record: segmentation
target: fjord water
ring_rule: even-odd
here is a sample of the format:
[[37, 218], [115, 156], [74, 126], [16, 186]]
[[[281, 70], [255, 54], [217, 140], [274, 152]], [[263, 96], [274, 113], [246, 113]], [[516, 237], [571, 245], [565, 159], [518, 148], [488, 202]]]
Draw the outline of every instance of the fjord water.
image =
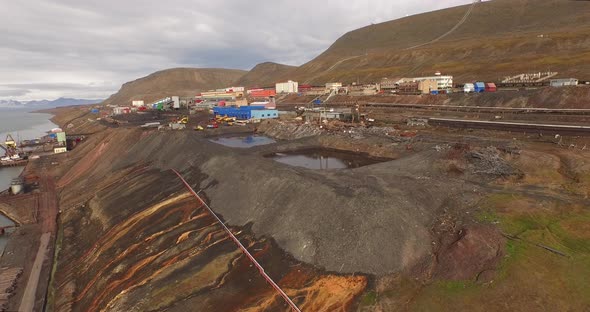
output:
[[[57, 126], [49, 120], [53, 116], [49, 114], [39, 113], [33, 113], [27, 110], [17, 109], [0, 109], [0, 141], [3, 145], [7, 134], [11, 134], [15, 140], [33, 139], [45, 135], [46, 132]], [[4, 191], [10, 186], [11, 180], [19, 175], [23, 168], [17, 168], [0, 168], [0, 191]], [[0, 149], [0, 155], [4, 156], [4, 151]]]

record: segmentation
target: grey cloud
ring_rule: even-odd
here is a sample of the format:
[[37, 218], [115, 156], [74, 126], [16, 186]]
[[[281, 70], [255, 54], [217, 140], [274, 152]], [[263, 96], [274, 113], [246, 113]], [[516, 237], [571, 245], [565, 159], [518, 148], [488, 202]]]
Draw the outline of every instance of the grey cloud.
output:
[[306, 63], [327, 48], [337, 38], [348, 31], [376, 22], [389, 20], [416, 13], [471, 2], [467, 0], [392, 1], [388, 0], [302, 0], [298, 1], [274, 0], [245, 1], [241, 0], [170, 0], [166, 1], [118, 0], [89, 1], [67, 0], [21, 0], [4, 2], [0, 14], [0, 32], [3, 42], [0, 52], [0, 85], [12, 85], [15, 90], [34, 90], [28, 93], [16, 95], [3, 92], [0, 97], [33, 97], [38, 99], [46, 96], [75, 95], [86, 98], [92, 95], [102, 98], [117, 90], [122, 83], [164, 68], [175, 67], [220, 67], [248, 69], [262, 61], [272, 61], [295, 65]]
[[1, 90], [0, 88], [0, 97], [20, 97], [28, 94], [31, 93], [31, 90], [23, 89], [11, 89]]

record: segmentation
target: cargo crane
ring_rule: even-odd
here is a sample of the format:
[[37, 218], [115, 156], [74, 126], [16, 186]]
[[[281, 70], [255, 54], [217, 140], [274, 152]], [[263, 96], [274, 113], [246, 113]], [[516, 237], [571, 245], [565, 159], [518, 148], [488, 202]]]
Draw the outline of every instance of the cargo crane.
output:
[[18, 160], [20, 158], [18, 150], [17, 143], [14, 139], [11, 134], [8, 134], [4, 143], [4, 145], [0, 144], [0, 148], [5, 151], [4, 157], [1, 158], [2, 161]]

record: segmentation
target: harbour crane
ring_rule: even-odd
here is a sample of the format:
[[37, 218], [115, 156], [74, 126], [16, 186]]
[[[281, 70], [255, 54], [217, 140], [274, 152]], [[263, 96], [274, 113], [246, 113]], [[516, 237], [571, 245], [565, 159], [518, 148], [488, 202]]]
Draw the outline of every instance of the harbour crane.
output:
[[17, 143], [14, 139], [11, 134], [8, 134], [3, 145], [1, 144], [0, 143], [0, 148], [5, 151], [4, 152], [5, 156], [4, 154], [3, 160], [5, 158], [9, 158], [9, 159], [13, 157], [18, 156], [18, 150]]

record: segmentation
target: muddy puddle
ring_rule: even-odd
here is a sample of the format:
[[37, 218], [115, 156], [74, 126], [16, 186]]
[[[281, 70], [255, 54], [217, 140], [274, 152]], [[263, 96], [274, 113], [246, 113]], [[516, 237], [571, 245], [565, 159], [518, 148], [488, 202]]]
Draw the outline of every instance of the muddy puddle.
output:
[[271, 138], [265, 136], [255, 135], [248, 136], [230, 137], [225, 137], [213, 139], [210, 140], [211, 142], [229, 147], [236, 148], [248, 148], [276, 143], [276, 141]]
[[349, 169], [362, 167], [388, 161], [391, 159], [371, 157], [365, 154], [351, 152], [338, 150], [326, 149], [308, 149], [306, 150], [292, 151], [272, 154], [267, 156], [282, 164], [316, 170]]

